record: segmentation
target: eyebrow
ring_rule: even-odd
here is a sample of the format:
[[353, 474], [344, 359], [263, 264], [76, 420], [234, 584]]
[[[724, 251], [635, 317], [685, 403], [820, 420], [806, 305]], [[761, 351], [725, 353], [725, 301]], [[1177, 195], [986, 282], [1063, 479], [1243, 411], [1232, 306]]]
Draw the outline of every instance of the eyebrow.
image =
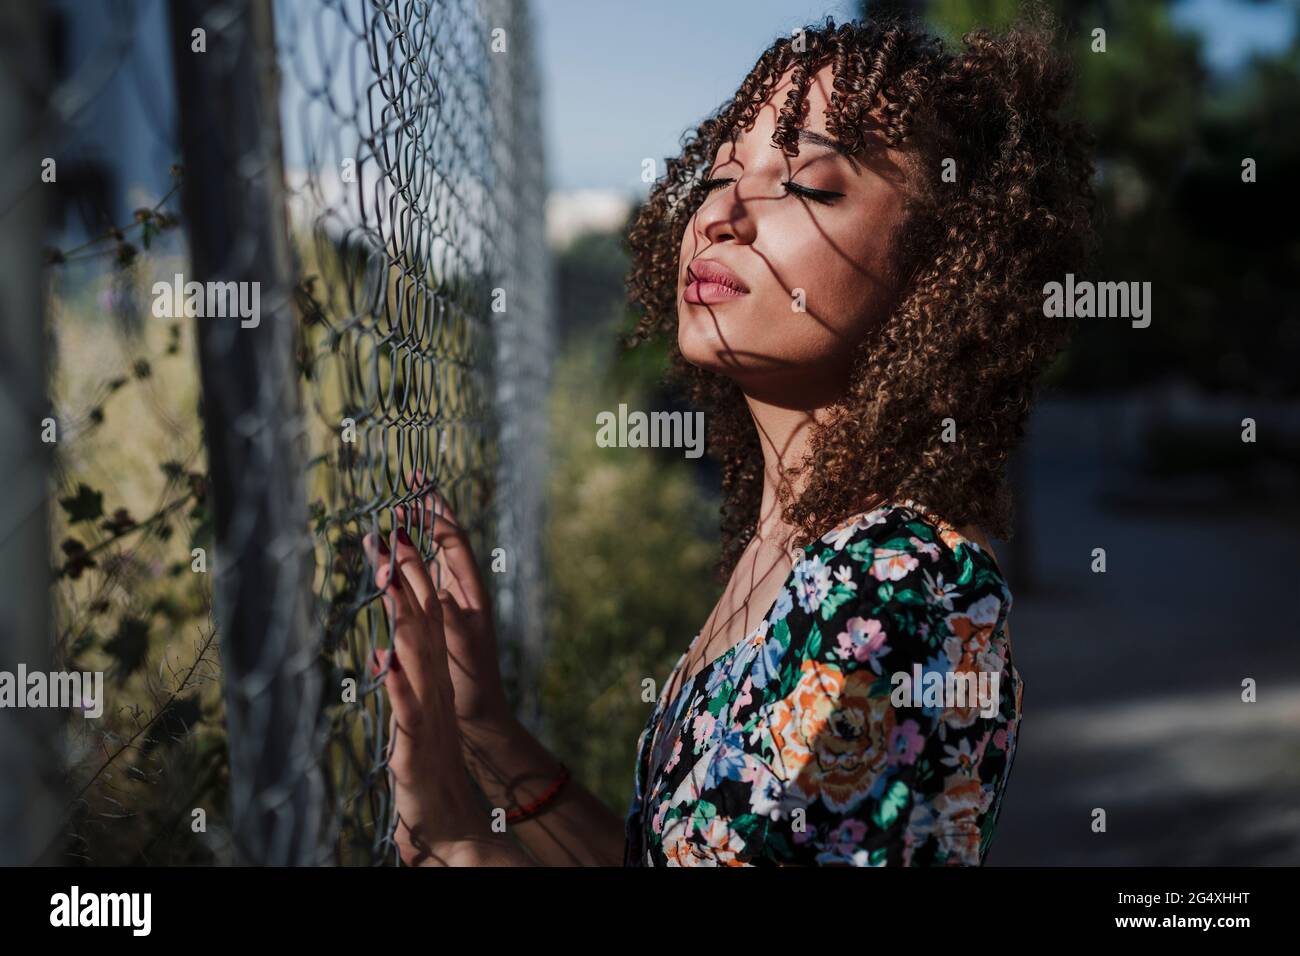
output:
[[796, 139], [801, 143], [809, 143], [829, 149], [848, 159], [850, 163], [856, 165], [856, 161], [844, 144], [833, 138], [809, 129], [799, 129]]
[[[808, 143], [828, 149], [845, 158], [855, 170], [858, 170], [858, 161], [843, 143], [827, 135], [805, 128], [801, 128], [797, 130], [796, 140], [801, 143]], [[733, 148], [736, 141], [734, 137], [732, 141]]]

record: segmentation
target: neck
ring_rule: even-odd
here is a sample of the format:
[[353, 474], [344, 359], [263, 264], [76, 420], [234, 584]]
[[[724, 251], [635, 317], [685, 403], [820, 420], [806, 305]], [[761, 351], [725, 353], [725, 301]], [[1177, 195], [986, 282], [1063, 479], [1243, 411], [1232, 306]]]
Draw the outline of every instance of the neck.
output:
[[757, 430], [764, 459], [764, 476], [756, 537], [763, 544], [787, 550], [797, 529], [784, 520], [778, 492], [783, 485], [790, 485], [793, 497], [801, 493], [808, 482], [806, 474], [791, 478], [789, 471], [801, 465], [808, 452], [814, 426], [825, 419], [826, 408], [796, 409], [781, 406], [747, 395], [746, 399]]

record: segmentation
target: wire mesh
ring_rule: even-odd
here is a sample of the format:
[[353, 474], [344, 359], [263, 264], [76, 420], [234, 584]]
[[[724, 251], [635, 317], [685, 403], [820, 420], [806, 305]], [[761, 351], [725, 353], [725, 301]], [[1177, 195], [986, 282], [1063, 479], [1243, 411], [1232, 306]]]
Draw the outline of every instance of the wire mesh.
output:
[[[76, 798], [63, 825], [84, 862], [397, 862], [387, 768], [388, 713], [371, 652], [392, 642], [359, 542], [364, 533], [392, 528], [397, 506], [411, 505], [407, 529], [428, 558], [433, 548], [422, 529], [423, 487], [437, 487], [466, 525], [493, 590], [506, 681], [526, 720], [536, 704], [530, 692], [541, 649], [540, 514], [544, 467], [544, 410], [551, 345], [551, 282], [543, 235], [544, 170], [531, 20], [523, 0], [231, 0], [227, 2], [107, 0], [85, 6], [51, 2], [42, 14], [57, 27], [56, 58], [75, 60], [75, 78], [58, 86], [46, 113], [60, 117], [60, 154], [78, 158], [80, 190], [65, 181], [61, 200], [85, 225], [56, 235], [77, 253], [54, 264], [68, 276], [74, 259], [97, 257], [78, 275], [75, 296], [99, 295], [116, 319], [94, 341], [131, 342], [127, 373], [108, 378], [112, 395], [126, 380], [150, 381], [144, 345], [163, 333], [168, 357], [197, 353], [203, 381], [151, 392], [150, 403], [178, 442], [174, 457], [154, 454], [149, 466], [164, 473], [157, 510], [131, 545], [131, 516], [57, 564], [58, 645], [104, 661], [128, 652], [136, 676], [160, 659], [173, 678], [151, 709], [117, 698], [135, 716], [124, 726], [100, 727], [73, 750], [68, 775]], [[141, 290], [174, 272], [202, 282], [261, 283], [261, 326], [177, 312], [162, 333]], [[100, 641], [88, 616], [108, 600], [88, 590], [87, 554], [137, 571], [106, 584], [123, 611], [113, 640]], [[225, 698], [196, 690], [215, 673], [209, 578], [183, 574], [182, 556], [216, 534], [216, 639], [221, 645]], [[101, 444], [66, 442], [56, 453], [81, 476], [111, 484], [119, 461]], [[161, 851], [197, 804], [211, 810], [215, 832], [203, 850]], [[173, 580], [166, 595], [146, 604], [129, 594], [161, 566]], [[86, 391], [83, 371], [60, 354], [54, 376]], [[120, 846], [84, 835], [89, 818], [118, 833]], [[50, 490], [80, 503], [77, 481], [62, 473]], [[161, 741], [185, 739], [188, 757], [163, 756]], [[179, 237], [178, 182], [183, 182], [186, 246]], [[89, 752], [114, 750], [110, 772]], [[125, 819], [147, 817], [151, 825], [126, 833]], [[193, 640], [191, 668], [175, 652]]]
[[504, 663], [516, 690], [524, 684], [539, 641], [540, 593], [537, 577], [545, 372], [549, 359], [549, 281], [541, 223], [544, 184], [528, 18], [522, 3], [277, 3], [284, 96], [286, 159], [291, 233], [303, 263], [304, 367], [320, 450], [311, 463], [309, 479], [321, 557], [318, 579], [326, 645], [335, 665], [328, 688], [355, 681], [355, 697], [332, 705], [331, 765], [339, 799], [337, 861], [395, 862], [393, 809], [386, 786], [387, 713], [369, 663], [376, 648], [391, 646], [386, 621], [359, 547], [364, 534], [394, 528], [397, 506], [409, 506], [405, 527], [427, 558], [434, 547], [424, 533], [425, 489], [434, 488], [448, 500], [481, 556], [498, 555], [491, 567]]

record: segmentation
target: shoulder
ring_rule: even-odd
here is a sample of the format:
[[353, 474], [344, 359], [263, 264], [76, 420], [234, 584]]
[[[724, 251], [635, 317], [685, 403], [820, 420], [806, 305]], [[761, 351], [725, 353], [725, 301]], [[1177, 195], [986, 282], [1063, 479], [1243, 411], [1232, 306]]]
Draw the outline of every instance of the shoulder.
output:
[[[784, 800], [790, 823], [772, 843], [786, 859], [823, 864], [896, 865], [979, 863], [986, 849], [1011, 760], [1020, 713], [1020, 691], [1004, 626], [1011, 595], [990, 554], [923, 509], [897, 503], [846, 519], [803, 550], [791, 573], [782, 623], [789, 639], [779, 699], [769, 711], [772, 746], [786, 775]], [[796, 828], [794, 809], [803, 813]]]
[[[950, 634], [1001, 626], [1013, 601], [1010, 589], [989, 553], [938, 517], [911, 502], [892, 504], [845, 519], [801, 551], [790, 576], [797, 621], [801, 616], [810, 630], [816, 626], [826, 639], [826, 624], [855, 624], [848, 634], [851, 646], [829, 650], [814, 643], [806, 649], [810, 657], [864, 653], [860, 643], [886, 621], [912, 629], [919, 643], [932, 645], [938, 631]], [[853, 618], [866, 616], [860, 623]]]

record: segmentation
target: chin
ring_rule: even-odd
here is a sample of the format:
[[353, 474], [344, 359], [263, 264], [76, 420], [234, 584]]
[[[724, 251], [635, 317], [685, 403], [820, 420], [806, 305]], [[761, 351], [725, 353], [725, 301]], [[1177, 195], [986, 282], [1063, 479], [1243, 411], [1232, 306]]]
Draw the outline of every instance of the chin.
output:
[[[728, 360], [723, 340], [714, 324], [714, 318], [707, 313], [703, 316], [689, 315], [679, 315], [678, 336], [678, 347], [684, 359], [692, 365], [702, 369], [722, 373], [737, 371], [734, 359]], [[727, 336], [734, 343], [735, 337]]]

